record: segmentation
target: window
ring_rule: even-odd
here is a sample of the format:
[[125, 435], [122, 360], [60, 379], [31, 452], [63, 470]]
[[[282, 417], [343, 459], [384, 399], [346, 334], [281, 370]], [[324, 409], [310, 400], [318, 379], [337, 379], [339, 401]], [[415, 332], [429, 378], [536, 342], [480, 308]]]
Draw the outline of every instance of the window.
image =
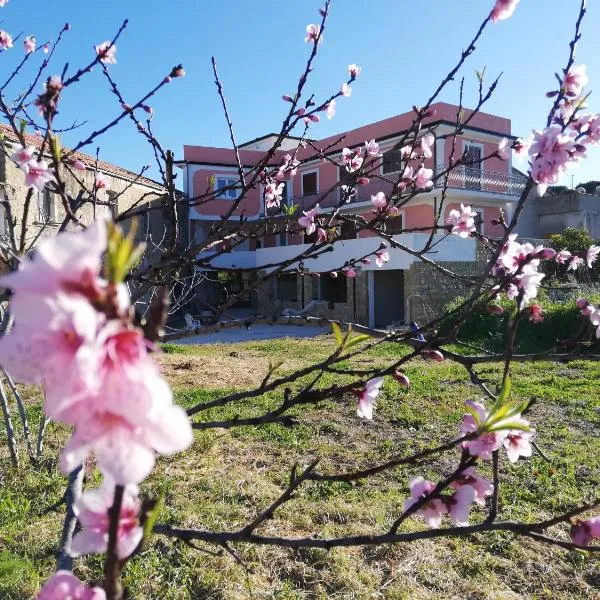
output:
[[334, 278], [325, 273], [320, 279], [320, 295], [322, 300], [324, 300], [335, 303], [340, 303], [347, 302], [347, 278], [344, 276], [339, 276]]
[[385, 228], [387, 234], [394, 235], [401, 233], [403, 228], [403, 219], [402, 215], [398, 215], [398, 216], [386, 219], [385, 224]]
[[477, 144], [465, 144], [465, 159], [467, 163], [471, 162], [475, 163], [465, 167], [465, 188], [477, 190], [481, 190], [482, 164], [482, 146]]
[[279, 234], [279, 246], [282, 247], [283, 247], [287, 246], [287, 232], [285, 231], [280, 231]]
[[473, 212], [477, 213], [474, 219], [477, 233], [483, 234], [484, 219], [484, 213], [483, 209], [473, 209]]
[[289, 195], [288, 182], [289, 181], [284, 181], [279, 183], [283, 183], [283, 187], [281, 197], [282, 195], [282, 201], [281, 199], [282, 204], [288, 204]]
[[217, 191], [222, 190], [224, 191], [217, 193], [217, 198], [224, 199], [237, 199], [239, 195], [239, 190], [234, 188], [238, 183], [238, 179], [231, 177], [216, 176], [215, 183]]
[[402, 155], [401, 150], [393, 150], [387, 152], [383, 154], [382, 169], [383, 174], [386, 174], [400, 171], [402, 167]]
[[318, 189], [317, 172], [313, 172], [302, 174], [302, 195], [305, 196], [313, 195], [317, 193]]
[[112, 218], [114, 219], [118, 216], [119, 212], [118, 201], [119, 194], [117, 192], [108, 190], [107, 193], [107, 199], [109, 203], [109, 211]]
[[276, 294], [278, 300], [287, 301], [297, 301], [297, 277], [295, 273], [283, 273], [276, 278]]
[[54, 194], [47, 186], [43, 191], [38, 193], [38, 221], [44, 223], [50, 222], [55, 220]]

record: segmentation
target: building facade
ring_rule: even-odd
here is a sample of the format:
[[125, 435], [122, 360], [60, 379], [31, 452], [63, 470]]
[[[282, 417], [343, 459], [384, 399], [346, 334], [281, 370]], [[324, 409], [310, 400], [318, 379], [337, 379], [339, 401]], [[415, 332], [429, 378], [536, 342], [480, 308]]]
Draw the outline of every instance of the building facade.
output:
[[[302, 275], [292, 269], [265, 283], [250, 300], [261, 315], [277, 315], [287, 308], [301, 311], [311, 302], [310, 314], [382, 327], [427, 319], [439, 313], [446, 303], [464, 291], [456, 279], [449, 278], [405, 251], [390, 248], [390, 260], [380, 269], [373, 264], [361, 266], [355, 278], [332, 277], [324, 273], [341, 268], [346, 261], [376, 251], [381, 240], [368, 231], [342, 231], [342, 241], [334, 244], [334, 250], [305, 263]], [[489, 237], [499, 236], [503, 230], [492, 222], [503, 211], [509, 219], [524, 185], [524, 177], [513, 174], [511, 162], [490, 156], [477, 166], [457, 168], [450, 176], [440, 224], [446, 223], [448, 213], [462, 203], [471, 205], [479, 215], [479, 231]], [[177, 164], [182, 168], [184, 191], [190, 197], [202, 195], [209, 189], [225, 189], [215, 199], [190, 208], [190, 239], [200, 243], [211, 235], [211, 226], [227, 213], [239, 191], [230, 188], [238, 179], [235, 156], [231, 149], [184, 145], [184, 159]], [[284, 203], [299, 205], [300, 211], [312, 208], [317, 200], [324, 211], [339, 204], [339, 184], [344, 182], [345, 171], [317, 154], [310, 146], [299, 150], [297, 157], [301, 162], [296, 174], [285, 182]], [[397, 174], [401, 163], [399, 151], [392, 149], [412, 124], [414, 113], [409, 112], [355, 129], [346, 133], [315, 141], [315, 145], [340, 164], [342, 148], [363, 147], [366, 140], [376, 139], [383, 154], [379, 174], [392, 178]], [[226, 268], [255, 269], [296, 256], [310, 245], [310, 240], [298, 232], [289, 231], [248, 241], [216, 259], [213, 266]], [[415, 232], [394, 234], [394, 239], [415, 250], [422, 248], [431, 235], [427, 230], [436, 220], [442, 194], [439, 186], [412, 199], [386, 227], [387, 233], [409, 229]], [[475, 160], [492, 155], [503, 138], [512, 138], [510, 119], [478, 112], [456, 139], [453, 157], [458, 158], [465, 152]], [[425, 124], [436, 136], [432, 158], [425, 161], [425, 166], [439, 173], [448, 167], [453, 151], [452, 139], [458, 107], [443, 102], [432, 106], [436, 113]], [[464, 274], [473, 273], [483, 258], [475, 240], [436, 235], [437, 245], [429, 257], [452, 271]], [[372, 177], [371, 182], [358, 188], [355, 196], [340, 211], [366, 215], [372, 211], [371, 195], [381, 191], [389, 193], [393, 185]], [[248, 170], [258, 163], [277, 137], [271, 134], [241, 145], [239, 153], [243, 167]], [[256, 220], [266, 216], [262, 185], [249, 192], [232, 216], [232, 221], [241, 216]], [[298, 139], [288, 138], [272, 158], [272, 166], [278, 166], [287, 152], [297, 147]]]

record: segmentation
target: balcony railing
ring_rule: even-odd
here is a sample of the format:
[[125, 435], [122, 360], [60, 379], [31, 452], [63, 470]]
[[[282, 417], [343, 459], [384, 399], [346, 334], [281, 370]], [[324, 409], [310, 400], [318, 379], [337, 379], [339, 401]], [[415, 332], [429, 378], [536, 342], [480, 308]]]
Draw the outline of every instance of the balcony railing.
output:
[[[476, 192], [499, 194], [506, 196], [519, 196], [525, 186], [527, 179], [523, 176], [515, 176], [504, 173], [475, 169], [471, 167], [457, 167], [448, 174], [448, 188]], [[337, 189], [322, 198], [324, 192], [320, 192], [306, 196], [296, 196], [283, 200], [288, 205], [294, 204], [299, 205], [301, 211], [311, 209], [318, 200], [321, 207], [326, 208], [339, 205], [341, 191]], [[373, 177], [368, 185], [357, 187], [350, 203], [370, 202], [371, 195], [381, 191], [389, 195], [393, 187], [392, 183]], [[438, 177], [448, 168], [442, 164], [434, 168], [434, 177]], [[435, 187], [441, 189], [444, 185], [445, 176], [443, 176], [435, 181]], [[268, 209], [268, 214], [280, 214], [279, 208]], [[393, 173], [385, 176], [392, 181], [398, 174]]]

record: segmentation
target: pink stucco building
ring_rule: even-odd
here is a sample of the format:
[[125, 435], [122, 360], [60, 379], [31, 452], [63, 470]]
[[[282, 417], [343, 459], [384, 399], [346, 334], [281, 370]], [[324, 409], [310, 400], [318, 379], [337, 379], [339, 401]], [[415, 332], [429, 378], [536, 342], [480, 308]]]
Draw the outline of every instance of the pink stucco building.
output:
[[[390, 250], [391, 259], [381, 270], [373, 265], [364, 265], [356, 279], [283, 275], [248, 299], [262, 313], [276, 313], [287, 307], [301, 309], [313, 300], [323, 300], [313, 311], [320, 315], [353, 320], [379, 327], [428, 317], [441, 309], [444, 303], [460, 292], [455, 285], [443, 281], [411, 255], [400, 250]], [[500, 234], [499, 228], [491, 222], [503, 209], [509, 218], [523, 186], [523, 177], [513, 170], [510, 162], [494, 157], [484, 160], [480, 167], [461, 168], [452, 173], [443, 213], [444, 223], [449, 211], [461, 203], [470, 204], [481, 216], [480, 231], [489, 238]], [[304, 210], [313, 206], [318, 199], [323, 210], [339, 203], [338, 185], [345, 173], [332, 162], [322, 160], [312, 148], [302, 148], [297, 157], [301, 162], [296, 175], [285, 182], [284, 202], [298, 205]], [[376, 139], [383, 154], [380, 174], [392, 178], [399, 168], [399, 152], [391, 150], [413, 121], [414, 113], [408, 112], [314, 142], [318, 148], [327, 148], [326, 154], [340, 162], [342, 148], [363, 146], [366, 140]], [[182, 162], [184, 192], [191, 197], [204, 194], [213, 184], [217, 190], [232, 185], [238, 178], [233, 149], [186, 145]], [[250, 240], [217, 260], [216, 265], [226, 267], [259, 267], [298, 254], [306, 240], [301, 235], [288, 232]], [[479, 112], [456, 140], [455, 157], [460, 157], [465, 150], [475, 159], [493, 154], [502, 138], [512, 138], [510, 119]], [[426, 122], [436, 135], [433, 156], [425, 165], [437, 171], [446, 168], [452, 151], [452, 136], [458, 107], [444, 103], [433, 104], [435, 115]], [[308, 273], [317, 273], [339, 268], [348, 260], [377, 248], [379, 239], [347, 230], [343, 243], [335, 244], [335, 250], [303, 266]], [[431, 227], [439, 207], [441, 188], [435, 187], [430, 191], [418, 195], [407, 204], [393, 223], [388, 223], [388, 231]], [[229, 189], [216, 199], [190, 209], [190, 239], [200, 242], [209, 237], [211, 225], [230, 209], [238, 191]], [[436, 247], [435, 260], [451, 264], [462, 271], [473, 269], [477, 256], [476, 242], [472, 239], [463, 240], [452, 236]], [[372, 177], [370, 184], [358, 188], [354, 200], [341, 210], [359, 214], [371, 211], [370, 194], [391, 189], [391, 185]], [[240, 158], [244, 168], [251, 168], [261, 160], [276, 138], [273, 133], [240, 145]], [[262, 185], [248, 193], [232, 217], [258, 219], [265, 214]], [[425, 232], [399, 234], [398, 240], [417, 250], [429, 235]], [[289, 137], [270, 162], [277, 167], [286, 153], [297, 146], [297, 140]]]

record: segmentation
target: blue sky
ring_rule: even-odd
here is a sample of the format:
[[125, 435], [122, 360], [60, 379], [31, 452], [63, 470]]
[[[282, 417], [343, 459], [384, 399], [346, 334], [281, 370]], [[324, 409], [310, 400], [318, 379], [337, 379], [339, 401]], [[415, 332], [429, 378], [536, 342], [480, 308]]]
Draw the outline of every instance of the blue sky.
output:
[[[212, 79], [210, 56], [216, 55], [238, 140], [244, 141], [277, 129], [287, 107], [280, 94], [293, 91], [309, 49], [304, 42], [305, 24], [318, 21], [319, 2], [311, 0], [225, 0], [218, 2], [199, 0], [105, 0], [98, 2], [75, 0], [54, 0], [32, 9], [30, 0], [11, 0], [0, 12], [1, 26], [13, 35], [33, 33], [39, 42], [53, 37], [66, 20], [72, 26], [58, 55], [53, 72], [59, 73], [67, 59], [73, 66], [85, 63], [93, 54], [93, 44], [110, 38], [125, 17], [131, 21], [118, 46], [118, 64], [110, 67], [126, 98], [132, 103], [181, 61], [188, 75], [166, 87], [151, 103], [155, 111], [153, 126], [162, 143], [180, 157], [184, 144], [228, 146], [228, 134]], [[410, 110], [411, 105], [422, 103], [456, 59], [491, 6], [494, 0], [428, 0], [425, 12], [405, 0], [333, 0], [330, 20], [309, 89], [322, 98], [338, 88], [345, 76], [348, 63], [357, 63], [364, 69], [349, 98], [339, 100], [336, 118], [313, 126], [312, 137], [320, 138]], [[514, 134], [526, 135], [534, 128], [543, 126], [550, 102], [543, 94], [555, 85], [554, 74], [565, 62], [580, 0], [522, 0], [512, 19], [491, 26], [465, 69], [466, 106], [474, 104], [476, 88], [475, 70], [485, 66], [490, 79], [499, 72], [504, 72], [498, 91], [485, 110], [512, 119]], [[76, 118], [89, 121], [81, 131], [64, 136], [64, 143], [71, 144], [118, 113], [118, 108], [99, 70], [65, 93], [59, 123], [66, 126]], [[149, 146], [127, 122], [99, 140], [102, 158], [135, 170], [153, 160]], [[592, 86], [600, 83], [600, 8], [597, 2], [591, 2], [577, 61], [587, 64]], [[576, 182], [600, 177], [600, 151], [593, 151], [589, 159], [574, 172]], [[7, 73], [22, 52], [20, 44], [2, 56]], [[455, 81], [440, 98], [451, 103], [457, 101], [458, 85]], [[593, 94], [589, 102], [591, 110], [600, 111], [600, 104]], [[94, 154], [95, 145], [86, 150]]]

